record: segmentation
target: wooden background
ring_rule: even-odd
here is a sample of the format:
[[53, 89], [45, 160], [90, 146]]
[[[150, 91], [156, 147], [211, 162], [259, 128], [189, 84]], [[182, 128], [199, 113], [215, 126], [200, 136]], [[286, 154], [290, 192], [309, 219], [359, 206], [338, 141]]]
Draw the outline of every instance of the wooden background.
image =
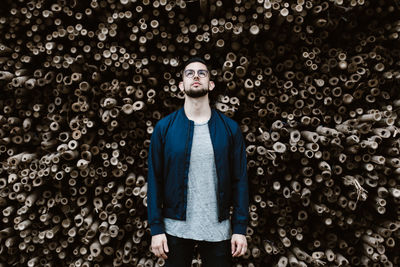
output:
[[[82, 1], [72, 0], [42, 1], [3, 0], [0, 10], [0, 202], [1, 211], [0, 248], [0, 266], [161, 266], [165, 263], [149, 251], [150, 237], [146, 209], [148, 145], [156, 121], [183, 105], [183, 96], [177, 86], [182, 65], [190, 56], [203, 56], [209, 65], [216, 88], [211, 94], [212, 105], [240, 123], [246, 141], [250, 194], [250, 222], [247, 230], [248, 250], [244, 257], [234, 260], [235, 266], [399, 266], [400, 218], [399, 98], [400, 60], [399, 38], [400, 26], [400, 1], [333, 0], [311, 1], [236, 0], [232, 1], [103, 0]], [[201, 266], [201, 261], [196, 257], [192, 266]]]

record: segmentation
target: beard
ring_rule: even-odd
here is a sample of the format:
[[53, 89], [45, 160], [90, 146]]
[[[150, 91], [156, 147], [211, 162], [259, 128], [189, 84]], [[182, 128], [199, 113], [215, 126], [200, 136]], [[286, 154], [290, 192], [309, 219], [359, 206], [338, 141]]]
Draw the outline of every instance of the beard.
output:
[[194, 89], [190, 88], [186, 89], [185, 87], [184, 91], [186, 95], [192, 98], [198, 98], [207, 95], [209, 93], [209, 89], [208, 87], [206, 88], [200, 88]]

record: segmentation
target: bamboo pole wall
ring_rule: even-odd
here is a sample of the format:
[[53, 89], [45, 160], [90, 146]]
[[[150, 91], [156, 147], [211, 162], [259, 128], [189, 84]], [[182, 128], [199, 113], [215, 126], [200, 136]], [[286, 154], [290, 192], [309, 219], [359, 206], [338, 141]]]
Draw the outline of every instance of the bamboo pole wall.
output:
[[[143, 0], [47, 0], [2, 0], [0, 11], [0, 184], [0, 266], [163, 266], [165, 262], [149, 252], [150, 238], [146, 208], [148, 146], [153, 127], [158, 120], [181, 106], [183, 95], [178, 88], [181, 66], [191, 56], [202, 55], [210, 65], [212, 78], [217, 85], [211, 96], [214, 106], [240, 123], [246, 141], [250, 192], [250, 221], [247, 229], [248, 249], [244, 257], [233, 259], [236, 266], [399, 266], [400, 219], [399, 94], [400, 64], [400, 3], [396, 0], [323, 0], [319, 1], [243, 0], [228, 1], [202, 0], [195, 1]], [[201, 260], [196, 256], [192, 266], [201, 266]]]

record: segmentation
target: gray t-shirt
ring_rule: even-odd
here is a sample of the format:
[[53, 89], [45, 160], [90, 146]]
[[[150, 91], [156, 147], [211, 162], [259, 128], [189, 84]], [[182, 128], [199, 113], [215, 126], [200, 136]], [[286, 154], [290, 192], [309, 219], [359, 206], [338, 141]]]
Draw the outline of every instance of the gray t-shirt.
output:
[[229, 219], [218, 223], [217, 192], [217, 177], [215, 163], [214, 153], [209, 131], [208, 122], [203, 123], [195, 123], [193, 136], [188, 177], [187, 212], [186, 217], [186, 221], [176, 220], [168, 218], [164, 218], [164, 224], [166, 233], [178, 237], [196, 240], [213, 241], [219, 241], [226, 240], [231, 238], [231, 228]]

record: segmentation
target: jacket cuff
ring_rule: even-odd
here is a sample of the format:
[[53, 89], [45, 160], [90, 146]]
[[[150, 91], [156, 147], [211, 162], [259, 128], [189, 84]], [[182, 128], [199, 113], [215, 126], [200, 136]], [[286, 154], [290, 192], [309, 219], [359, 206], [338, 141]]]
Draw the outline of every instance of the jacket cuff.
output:
[[232, 234], [239, 234], [246, 235], [247, 224], [243, 224], [238, 223], [234, 224], [233, 223], [232, 229], [233, 227], [232, 231]]
[[163, 224], [159, 223], [161, 224], [154, 224], [150, 225], [151, 235], [152, 236], [164, 233], [164, 228]]

